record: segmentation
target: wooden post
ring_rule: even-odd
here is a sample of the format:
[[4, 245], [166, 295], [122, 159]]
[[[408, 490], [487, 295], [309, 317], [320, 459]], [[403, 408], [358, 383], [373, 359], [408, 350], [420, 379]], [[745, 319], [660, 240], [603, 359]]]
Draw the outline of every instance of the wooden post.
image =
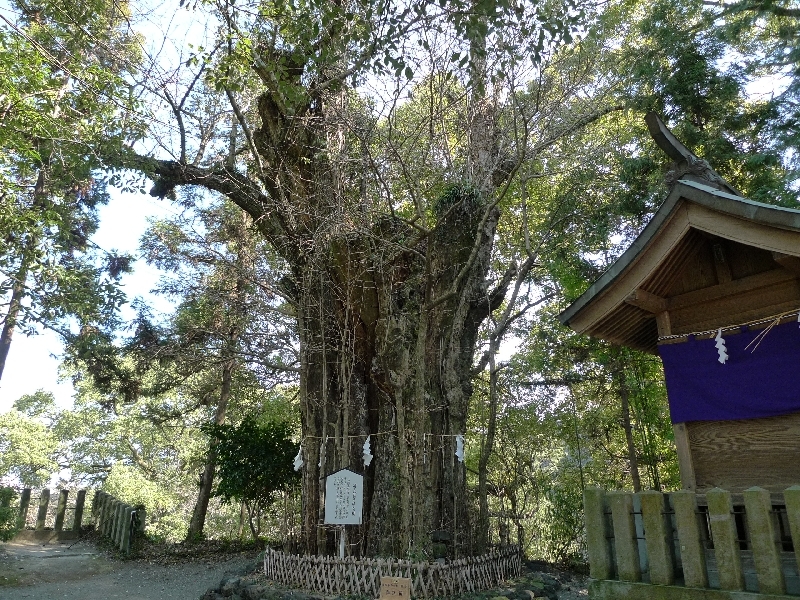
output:
[[108, 537], [113, 539], [114, 517], [115, 514], [117, 501], [113, 497], [109, 495], [107, 502], [106, 518], [105, 519], [104, 536]]
[[121, 520], [122, 520], [119, 539], [120, 539], [119, 547], [122, 552], [128, 553], [130, 549], [131, 515], [132, 517], [133, 509], [130, 505], [124, 504], [121, 513]]
[[657, 491], [645, 491], [638, 494], [641, 502], [646, 547], [649, 560], [650, 582], [654, 584], [665, 585], [672, 585], [674, 581], [674, 568], [672, 554], [672, 529], [667, 525], [664, 494]]
[[112, 519], [114, 498], [110, 494], [106, 494], [105, 498], [103, 511], [102, 534], [105, 537], [110, 537], [113, 521]]
[[720, 581], [720, 587], [724, 590], [744, 590], [744, 580], [736, 528], [733, 513], [733, 508], [730, 493], [719, 488], [714, 488], [707, 493], [707, 497], [711, 529]]
[[67, 506], [68, 490], [61, 489], [59, 493], [59, 498], [57, 506], [57, 511], [54, 526], [54, 531], [59, 532], [63, 530], [65, 515]]
[[616, 553], [616, 560], [619, 580], [637, 582], [641, 580], [641, 572], [633, 509], [633, 497], [630, 492], [618, 491], [612, 491], [607, 494], [609, 505], [611, 509]]
[[691, 491], [696, 491], [696, 479], [687, 427], [685, 423], [675, 423], [673, 426], [673, 431], [679, 465], [679, 469], [682, 488]]
[[100, 495], [99, 503], [97, 529], [98, 533], [102, 536], [105, 535], [106, 518], [107, 514], [108, 495], [103, 491], [101, 497]]
[[27, 519], [27, 514], [29, 509], [31, 494], [31, 488], [24, 488], [20, 498], [20, 504], [17, 522], [17, 529], [21, 530], [25, 528]]
[[41, 492], [35, 530], [40, 531], [44, 530], [50, 497], [50, 490], [45, 488]]
[[688, 587], [708, 588], [708, 579], [706, 565], [705, 552], [698, 524], [696, 494], [687, 490], [671, 493], [672, 504], [675, 514], [676, 526], [681, 554], [684, 577], [684, 584]]
[[118, 545], [121, 544], [123, 533], [126, 527], [124, 519], [127, 505], [120, 501], [118, 505], [117, 513], [116, 518], [116, 526], [114, 542]]
[[143, 534], [145, 530], [146, 522], [146, 509], [144, 505], [138, 505], [136, 510], [139, 523], [138, 529], [137, 533]]
[[759, 593], [764, 594], [785, 594], [786, 590], [780, 555], [776, 543], [775, 527], [773, 521], [770, 493], [766, 490], [759, 487], [752, 487], [744, 491], [744, 498], [748, 529], [758, 577]]
[[589, 556], [590, 576], [595, 579], [601, 580], [612, 579], [613, 575], [612, 559], [609, 544], [606, 533], [605, 504], [605, 491], [598, 487], [590, 486], [584, 489], [584, 506], [587, 536], [587, 547]]
[[92, 500], [91, 511], [91, 522], [95, 525], [95, 529], [97, 529], [97, 525], [99, 518], [99, 513], [101, 498], [103, 493], [99, 490], [95, 490]]
[[80, 532], [81, 530], [83, 516], [85, 503], [86, 490], [79, 490], [77, 494], [76, 501], [72, 530], [76, 532]]
[[115, 499], [114, 510], [112, 517], [112, 531], [111, 540], [116, 546], [119, 542], [121, 531], [121, 527], [122, 511], [124, 510], [124, 506], [122, 502]]
[[790, 532], [794, 547], [794, 553], [798, 568], [800, 571], [800, 485], [795, 485], [788, 488], [784, 491], [784, 496], [790, 528]]

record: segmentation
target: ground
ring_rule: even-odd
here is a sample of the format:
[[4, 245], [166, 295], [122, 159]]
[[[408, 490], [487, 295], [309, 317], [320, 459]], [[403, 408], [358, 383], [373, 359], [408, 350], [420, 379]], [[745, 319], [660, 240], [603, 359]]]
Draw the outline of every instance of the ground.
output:
[[[134, 560], [124, 560], [107, 549], [99, 548], [90, 540], [63, 543], [53, 542], [16, 541], [0, 545], [0, 597], [4, 600], [39, 599], [86, 600], [119, 598], [129, 600], [197, 600], [202, 597], [232, 596], [234, 589], [222, 590], [233, 581], [252, 582], [261, 578], [246, 577], [257, 568], [257, 550], [209, 542], [191, 547], [150, 545], [140, 551], [140, 557]], [[554, 600], [586, 600], [587, 595], [584, 577], [548, 568], [541, 564], [528, 564], [521, 579], [510, 583], [509, 587], [473, 595], [472, 600], [527, 600], [534, 597], [549, 597]], [[306, 598], [306, 594], [272, 588], [271, 597]], [[223, 594], [206, 593], [213, 587]]]
[[242, 573], [255, 565], [255, 551], [243, 552], [217, 552], [192, 556], [148, 553], [138, 560], [122, 560], [99, 548], [89, 541], [63, 543], [19, 542], [0, 544], [0, 596], [3, 600], [40, 599], [84, 600], [122, 598], [129, 600], [196, 600], [228, 574]]

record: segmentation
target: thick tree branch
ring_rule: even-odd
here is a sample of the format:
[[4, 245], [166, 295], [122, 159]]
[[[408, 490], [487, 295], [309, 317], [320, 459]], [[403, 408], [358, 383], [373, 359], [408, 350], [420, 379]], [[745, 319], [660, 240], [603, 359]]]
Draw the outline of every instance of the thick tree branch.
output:
[[281, 255], [288, 259], [295, 258], [297, 249], [291, 243], [289, 230], [281, 212], [269, 195], [262, 192], [258, 184], [235, 170], [227, 167], [206, 168], [169, 160], [158, 160], [136, 154], [125, 160], [125, 167], [141, 171], [154, 179], [154, 184], [150, 192], [151, 196], [163, 198], [171, 194], [176, 187], [183, 185], [197, 185], [224, 195], [250, 215], [256, 226]]

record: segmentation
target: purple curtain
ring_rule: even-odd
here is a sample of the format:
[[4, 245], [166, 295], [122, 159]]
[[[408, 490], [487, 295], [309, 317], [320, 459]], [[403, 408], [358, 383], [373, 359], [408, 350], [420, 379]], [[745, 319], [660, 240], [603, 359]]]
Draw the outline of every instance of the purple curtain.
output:
[[721, 365], [715, 339], [696, 340], [691, 336], [687, 342], [660, 345], [659, 350], [664, 366], [672, 422], [676, 423], [689, 421], [746, 419], [782, 415], [800, 411], [800, 323], [788, 322], [774, 327], [759, 341], [753, 339], [764, 333], [763, 329], [752, 331], [743, 328], [740, 334], [732, 331], [723, 334], [728, 356], [727, 362]]

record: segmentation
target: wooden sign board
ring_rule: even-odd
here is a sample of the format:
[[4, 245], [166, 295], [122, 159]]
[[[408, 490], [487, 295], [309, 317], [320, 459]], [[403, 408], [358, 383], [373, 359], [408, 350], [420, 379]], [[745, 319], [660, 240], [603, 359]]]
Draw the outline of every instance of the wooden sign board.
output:
[[363, 476], [346, 469], [343, 469], [330, 475], [326, 478], [325, 491], [325, 507], [324, 522], [328, 524], [344, 525], [362, 523], [363, 498]]
[[398, 577], [381, 577], [380, 600], [410, 600], [411, 596], [411, 579]]

